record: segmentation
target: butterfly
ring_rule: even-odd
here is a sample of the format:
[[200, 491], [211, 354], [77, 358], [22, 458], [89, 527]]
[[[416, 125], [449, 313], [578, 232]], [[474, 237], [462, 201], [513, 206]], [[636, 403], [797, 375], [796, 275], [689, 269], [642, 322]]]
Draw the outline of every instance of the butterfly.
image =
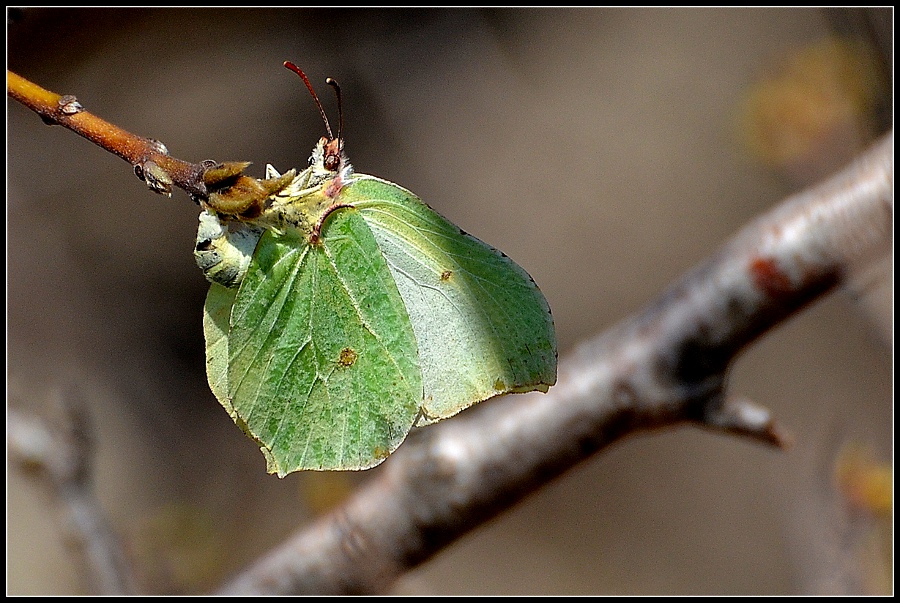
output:
[[[206, 207], [201, 214], [194, 257], [211, 284], [204, 308], [207, 373], [211, 390], [238, 426], [262, 448], [268, 471], [281, 477], [296, 470], [360, 470], [378, 465], [400, 445], [412, 428], [450, 417], [480, 401], [511, 392], [545, 391], [556, 382], [557, 346], [549, 305], [530, 275], [506, 255], [461, 230], [406, 189], [387, 180], [355, 172], [344, 151], [342, 113], [338, 136], [334, 137], [323, 108], [306, 75], [290, 62], [284, 63], [305, 81], [324, 119], [327, 133], [314, 147], [307, 169], [280, 174], [269, 164], [264, 182], [274, 191], [258, 211], [235, 215]], [[336, 90], [340, 113], [341, 89], [330, 77], [327, 82]]]

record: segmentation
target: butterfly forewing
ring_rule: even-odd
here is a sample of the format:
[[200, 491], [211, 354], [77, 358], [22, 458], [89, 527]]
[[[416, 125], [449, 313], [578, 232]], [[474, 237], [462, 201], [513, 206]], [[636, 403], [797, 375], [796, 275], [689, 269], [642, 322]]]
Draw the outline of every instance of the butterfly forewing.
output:
[[371, 228], [405, 303], [417, 339], [425, 389], [424, 408], [426, 421], [446, 418], [475, 403], [499, 394], [517, 391], [545, 390], [556, 381], [556, 341], [549, 306], [531, 277], [509, 258], [494, 248], [463, 232], [401, 186], [373, 177], [359, 176], [341, 191], [341, 201], [356, 206]]

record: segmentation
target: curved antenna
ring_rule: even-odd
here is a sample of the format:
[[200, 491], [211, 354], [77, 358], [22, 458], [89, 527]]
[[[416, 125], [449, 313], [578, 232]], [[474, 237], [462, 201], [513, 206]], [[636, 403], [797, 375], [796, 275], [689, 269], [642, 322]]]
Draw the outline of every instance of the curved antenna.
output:
[[[301, 77], [309, 90], [319, 110], [325, 124], [328, 135], [330, 140], [335, 140], [327, 118], [325, 111], [312, 86], [309, 80], [303, 71], [298, 67], [289, 61], [285, 61], [283, 65], [296, 73]], [[340, 94], [338, 94], [339, 108], [340, 113]]]
[[338, 139], [343, 146], [343, 135], [342, 137], [343, 125], [342, 98], [341, 89], [337, 82], [331, 77], [326, 77], [326, 84], [330, 86], [335, 90], [338, 106], [339, 118]]

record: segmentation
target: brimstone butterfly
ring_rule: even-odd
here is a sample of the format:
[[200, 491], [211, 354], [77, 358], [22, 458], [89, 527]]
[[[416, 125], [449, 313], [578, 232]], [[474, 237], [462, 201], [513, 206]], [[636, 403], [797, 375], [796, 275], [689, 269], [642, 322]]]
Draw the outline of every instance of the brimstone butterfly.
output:
[[235, 422], [262, 448], [270, 472], [282, 476], [297, 470], [356, 470], [379, 465], [405, 438], [412, 427], [445, 419], [476, 403], [504, 393], [546, 390], [556, 382], [556, 340], [549, 306], [532, 278], [506, 255], [460, 230], [406, 189], [385, 180], [354, 172], [343, 150], [342, 126], [334, 138], [324, 111], [305, 75], [290, 63], [284, 63], [303, 77], [323, 116], [329, 137], [320, 138], [304, 171], [282, 175], [267, 165], [267, 180], [280, 179], [286, 184], [268, 199], [259, 215], [249, 217], [219, 213], [207, 207], [201, 215], [195, 256], [212, 284], [205, 303], [204, 325], [209, 386]]

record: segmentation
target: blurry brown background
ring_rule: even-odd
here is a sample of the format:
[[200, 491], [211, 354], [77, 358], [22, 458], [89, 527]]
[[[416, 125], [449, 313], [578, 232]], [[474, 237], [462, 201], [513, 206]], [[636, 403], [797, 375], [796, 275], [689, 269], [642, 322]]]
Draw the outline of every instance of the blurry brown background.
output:
[[[346, 148], [356, 169], [401, 183], [470, 233], [502, 249], [530, 272], [552, 305], [563, 362], [568, 349], [649, 302], [681, 273], [712, 252], [748, 220], [853, 156], [885, 127], [883, 103], [828, 121], [803, 93], [763, 111], [775, 138], [812, 114], [822, 145], [787, 157], [744, 143], [748, 119], [766, 131], [748, 103], [760, 81], [780, 77], [786, 61], [837, 32], [867, 35], [890, 49], [892, 14], [888, 9], [861, 14], [807, 9], [657, 10], [95, 10], [29, 9], [8, 14], [8, 68], [52, 91], [76, 95], [85, 108], [135, 133], [161, 139], [179, 159], [253, 160], [252, 174], [261, 177], [267, 161], [279, 168], [303, 167], [324, 126], [301, 80], [280, 65], [288, 58], [308, 72], [334, 121], [337, 110], [324, 76], [334, 76], [343, 87]], [[202, 592], [267, 550], [370, 474], [293, 474], [282, 480], [266, 475], [263, 457], [216, 403], [204, 376], [201, 313], [207, 285], [192, 257], [198, 210], [180, 190], [170, 199], [151, 194], [122, 161], [8, 100], [8, 405], [53, 417], [56, 391], [74, 383], [88, 401], [98, 447], [94, 472], [99, 497], [152, 592]], [[631, 438], [583, 464], [460, 541], [398, 583], [395, 592], [446, 594], [769, 594], [859, 591], [881, 592], [890, 587], [891, 522], [848, 507], [833, 482], [837, 457], [852, 444], [888, 465], [892, 458], [892, 262], [887, 258], [860, 277], [861, 296], [839, 292], [816, 304], [751, 347], [735, 365], [730, 387], [770, 407], [796, 438], [788, 453], [689, 428]], [[13, 595], [84, 593], [46, 490], [7, 467], [8, 592]]]

